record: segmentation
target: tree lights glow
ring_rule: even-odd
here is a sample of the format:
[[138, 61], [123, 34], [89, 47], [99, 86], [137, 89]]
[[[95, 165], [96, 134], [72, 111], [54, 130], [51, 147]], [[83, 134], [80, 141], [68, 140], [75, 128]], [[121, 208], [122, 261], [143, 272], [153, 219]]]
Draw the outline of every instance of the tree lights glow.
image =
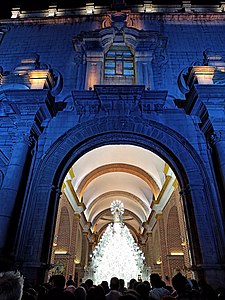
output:
[[108, 225], [98, 244], [93, 252], [92, 260], [86, 274], [87, 279], [91, 277], [95, 284], [100, 284], [104, 280], [110, 281], [111, 278], [115, 276], [124, 279], [127, 284], [131, 278], [138, 279], [138, 276], [145, 280], [149, 279], [148, 269], [146, 267], [144, 263], [145, 260], [144, 255], [135, 241], [126, 225], [122, 221], [122, 215], [124, 212], [123, 202], [116, 200], [111, 205], [111, 212], [113, 215], [114, 222]]

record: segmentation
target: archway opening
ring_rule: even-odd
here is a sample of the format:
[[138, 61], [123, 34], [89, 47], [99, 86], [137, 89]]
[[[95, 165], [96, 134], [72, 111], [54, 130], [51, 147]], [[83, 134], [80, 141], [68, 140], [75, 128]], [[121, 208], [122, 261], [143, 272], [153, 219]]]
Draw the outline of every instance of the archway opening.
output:
[[88, 272], [93, 256], [100, 245], [109, 224], [113, 224], [113, 217], [110, 210], [110, 206], [113, 201], [120, 201], [124, 204], [123, 222], [141, 253], [143, 253], [145, 268], [145, 275], [141, 271], [137, 279], [146, 279], [146, 273], [157, 272], [165, 279], [169, 281], [177, 271], [183, 271], [187, 276], [191, 262], [182, 203], [180, 197], [178, 180], [170, 166], [156, 154], [139, 146], [119, 144], [102, 146], [86, 153], [74, 163], [65, 177], [62, 188], [62, 193], [59, 205], [52, 252], [51, 263], [53, 267], [48, 275], [63, 274], [68, 278], [72, 276], [75, 280], [77, 285], [88, 276], [95, 278]]

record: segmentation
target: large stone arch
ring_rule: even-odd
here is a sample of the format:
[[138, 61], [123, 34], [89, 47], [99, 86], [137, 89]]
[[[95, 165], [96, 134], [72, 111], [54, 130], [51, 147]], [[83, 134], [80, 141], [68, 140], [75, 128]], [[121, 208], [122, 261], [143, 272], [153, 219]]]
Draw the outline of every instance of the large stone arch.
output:
[[[143, 120], [138, 117], [118, 117], [108, 116], [84, 122], [71, 129], [54, 142], [40, 162], [33, 177], [27, 201], [29, 205], [25, 216], [26, 222], [21, 230], [21, 238], [18, 244], [18, 249], [24, 249], [18, 252], [18, 260], [23, 260], [25, 270], [29, 270], [33, 274], [47, 264], [50, 258], [52, 240], [60, 190], [64, 177], [74, 161], [93, 148], [108, 144], [133, 144], [150, 150], [162, 157], [173, 169], [178, 179], [182, 192], [192, 256], [192, 264], [198, 266], [200, 271], [206, 271], [209, 266], [214, 265], [214, 270], [219, 271], [219, 266], [222, 254], [215, 238], [215, 231], [219, 230], [222, 225], [220, 219], [214, 220], [217, 216], [213, 215], [212, 203], [217, 201], [216, 196], [210, 184], [206, 167], [197, 153], [184, 137], [167, 127], [154, 121]], [[217, 224], [217, 228], [211, 224]], [[35, 213], [38, 208], [39, 214]]]

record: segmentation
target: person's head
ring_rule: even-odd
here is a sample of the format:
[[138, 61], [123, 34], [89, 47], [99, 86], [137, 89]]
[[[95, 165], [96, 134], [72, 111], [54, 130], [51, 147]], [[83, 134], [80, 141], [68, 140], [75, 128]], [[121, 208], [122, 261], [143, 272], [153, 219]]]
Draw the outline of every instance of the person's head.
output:
[[102, 286], [100, 285], [96, 286], [92, 286], [89, 290], [87, 294], [87, 298], [85, 299], [90, 300], [106, 300], [106, 298], [104, 290]]
[[119, 279], [116, 277], [112, 277], [110, 281], [110, 286], [111, 290], [118, 290], [119, 288]]
[[0, 299], [3, 300], [20, 300], [22, 296], [22, 292], [23, 288], [24, 280], [20, 273], [20, 272], [9, 271], [7, 272], [1, 272], [0, 275]]
[[67, 287], [73, 285], [71, 286], [75, 286], [75, 282], [71, 279], [69, 279], [68, 281], [67, 279], [66, 285]]
[[101, 284], [101, 285], [103, 288], [106, 295], [109, 291], [109, 289], [108, 282], [106, 281], [102, 281]]
[[149, 297], [149, 286], [147, 286], [147, 285], [143, 283], [139, 283], [136, 287], [136, 290], [140, 295], [142, 299], [148, 299]]
[[54, 275], [53, 278], [53, 283], [54, 287], [60, 288], [63, 289], [65, 285], [66, 281], [65, 276], [61, 275]]
[[182, 273], [177, 273], [174, 277], [173, 275], [172, 282], [173, 287], [177, 292], [179, 294], [185, 292], [190, 285], [186, 277], [181, 274]]
[[136, 279], [132, 278], [129, 283], [129, 289], [133, 289], [134, 287], [134, 285], [136, 281]]
[[159, 288], [163, 287], [163, 283], [161, 279], [161, 278], [158, 273], [152, 273], [150, 276], [150, 281], [152, 288]]
[[120, 288], [124, 288], [125, 284], [125, 283], [124, 279], [119, 279], [119, 286]]
[[85, 282], [85, 284], [88, 291], [93, 285], [93, 280], [89, 279], [88, 278]]

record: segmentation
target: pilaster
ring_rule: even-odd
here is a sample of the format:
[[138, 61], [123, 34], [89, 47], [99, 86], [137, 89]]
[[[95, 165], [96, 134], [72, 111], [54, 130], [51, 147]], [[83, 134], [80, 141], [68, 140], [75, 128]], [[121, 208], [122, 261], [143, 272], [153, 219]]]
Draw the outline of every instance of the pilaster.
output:
[[78, 241], [78, 234], [80, 219], [80, 215], [76, 213], [74, 215], [72, 226], [71, 235], [70, 252], [72, 259], [68, 267], [68, 271], [73, 277], [73, 279], [75, 275], [76, 265], [80, 264], [79, 257], [76, 256], [76, 249]]
[[162, 212], [158, 212], [156, 216], [156, 218], [159, 230], [160, 245], [161, 251], [161, 257], [162, 265], [161, 263], [162, 273], [164, 275], [169, 274], [169, 268], [167, 258], [168, 251], [167, 250], [167, 245], [166, 240], [164, 223], [163, 214]]
[[22, 179], [24, 182], [26, 177], [24, 172], [28, 155], [31, 155], [31, 151], [34, 145], [34, 140], [32, 136], [28, 134], [24, 133], [20, 133], [17, 137], [17, 141], [14, 145], [10, 161], [4, 178], [2, 187], [1, 192], [1, 196], [0, 217], [0, 248], [2, 252], [2, 250], [7, 241], [6, 241], [9, 228], [11, 224], [13, 216], [13, 212], [15, 207], [21, 203], [21, 199], [18, 199], [21, 190], [21, 185]]
[[224, 190], [225, 192], [225, 125], [223, 131], [215, 131], [211, 134], [209, 138], [209, 142], [211, 146], [213, 152], [215, 153], [221, 177], [221, 181], [223, 185]]

